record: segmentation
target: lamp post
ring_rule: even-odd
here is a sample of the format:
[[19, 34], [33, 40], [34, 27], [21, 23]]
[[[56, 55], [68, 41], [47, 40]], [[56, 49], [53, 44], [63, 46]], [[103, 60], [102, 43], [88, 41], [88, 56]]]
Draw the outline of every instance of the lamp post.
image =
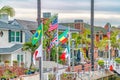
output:
[[91, 53], [91, 70], [94, 71], [94, 0], [91, 0], [91, 51], [90, 49]]
[[74, 71], [74, 45], [75, 47], [74, 43], [75, 45], [75, 40], [73, 38], [72, 41], [72, 71]]

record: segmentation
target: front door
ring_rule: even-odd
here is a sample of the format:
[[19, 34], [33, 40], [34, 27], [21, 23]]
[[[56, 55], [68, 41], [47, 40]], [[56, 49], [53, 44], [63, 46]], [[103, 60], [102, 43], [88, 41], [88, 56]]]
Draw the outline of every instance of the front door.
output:
[[23, 61], [24, 57], [23, 59], [23, 54], [18, 54], [17, 56], [17, 60], [20, 67], [22, 62], [23, 64], [24, 59]]

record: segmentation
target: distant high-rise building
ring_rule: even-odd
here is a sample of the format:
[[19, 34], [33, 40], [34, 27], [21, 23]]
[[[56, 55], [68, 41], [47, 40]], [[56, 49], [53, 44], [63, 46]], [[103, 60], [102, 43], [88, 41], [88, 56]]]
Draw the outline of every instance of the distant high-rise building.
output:
[[51, 17], [51, 13], [50, 12], [46, 12], [44, 13], [43, 14], [43, 18], [50, 18]]
[[79, 19], [75, 19], [77, 20], [74, 20], [74, 28], [82, 30], [81, 31], [82, 34], [84, 28], [84, 24], [83, 20]]

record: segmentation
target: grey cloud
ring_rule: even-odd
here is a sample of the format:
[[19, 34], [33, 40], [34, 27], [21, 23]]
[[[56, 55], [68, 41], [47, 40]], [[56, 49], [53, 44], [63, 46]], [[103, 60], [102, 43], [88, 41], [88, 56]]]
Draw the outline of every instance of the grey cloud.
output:
[[[55, 12], [56, 13], [63, 13], [64, 16], [64, 13], [86, 13], [90, 14], [90, 0], [41, 0], [42, 2], [42, 12], [47, 11], [47, 12], [49, 11], [53, 13]], [[120, 0], [95, 0], [95, 14], [99, 14], [99, 13], [107, 15], [107, 14], [111, 14], [115, 13], [119, 14], [120, 12]], [[27, 11], [27, 10], [31, 11], [34, 10], [32, 9], [37, 10], [36, 7], [37, 9], [37, 0], [4, 0], [0, 1], [0, 7], [5, 5], [9, 5], [16, 9], [20, 8]], [[103, 19], [105, 18], [101, 19], [103, 18], [99, 19], [98, 18], [96, 19], [95, 20], [95, 25], [104, 25], [106, 22], [107, 21], [112, 23], [113, 24], [119, 25], [120, 21], [118, 18], [115, 18], [111, 20], [112, 19]], [[60, 20], [61, 22], [66, 21], [74, 21], [75, 18], [72, 19], [72, 18], [68, 19], [62, 19]], [[87, 18], [82, 19], [86, 22], [90, 22], [89, 19], [90, 21], [89, 17]], [[21, 12], [16, 12], [19, 13]]]
[[114, 18], [110, 19], [95, 19], [95, 23], [94, 21], [95, 25], [103, 26], [108, 22], [112, 24], [110, 25], [115, 25], [116, 26], [120, 25], [119, 22], [120, 24], [120, 20], [117, 18]]
[[33, 9], [34, 8], [35, 10], [37, 2], [33, 0], [11, 0], [13, 1], [9, 0], [7, 0], [1, 3], [4, 5], [9, 5], [14, 8], [22, 8], [31, 9], [32, 8]]
[[[75, 11], [80, 12], [82, 11], [80, 10], [84, 10], [89, 11], [90, 9], [90, 0], [76, 0], [78, 1], [74, 0], [43, 0], [42, 3], [43, 3], [42, 6], [43, 9], [55, 10], [60, 11], [60, 10], [64, 12], [68, 12], [66, 11], [71, 12], [69, 11], [74, 12], [72, 11], [77, 12]], [[114, 13], [119, 12], [120, 12], [120, 7], [119, 9], [120, 5], [120, 0], [95, 0], [95, 11], [105, 11], [111, 13], [112, 12], [116, 12]]]

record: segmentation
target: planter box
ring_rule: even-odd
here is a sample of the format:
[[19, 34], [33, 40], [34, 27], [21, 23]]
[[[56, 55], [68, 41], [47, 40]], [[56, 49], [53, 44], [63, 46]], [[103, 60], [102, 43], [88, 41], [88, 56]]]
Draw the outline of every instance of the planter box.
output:
[[1, 80], [8, 80], [5, 78], [1, 78]]

